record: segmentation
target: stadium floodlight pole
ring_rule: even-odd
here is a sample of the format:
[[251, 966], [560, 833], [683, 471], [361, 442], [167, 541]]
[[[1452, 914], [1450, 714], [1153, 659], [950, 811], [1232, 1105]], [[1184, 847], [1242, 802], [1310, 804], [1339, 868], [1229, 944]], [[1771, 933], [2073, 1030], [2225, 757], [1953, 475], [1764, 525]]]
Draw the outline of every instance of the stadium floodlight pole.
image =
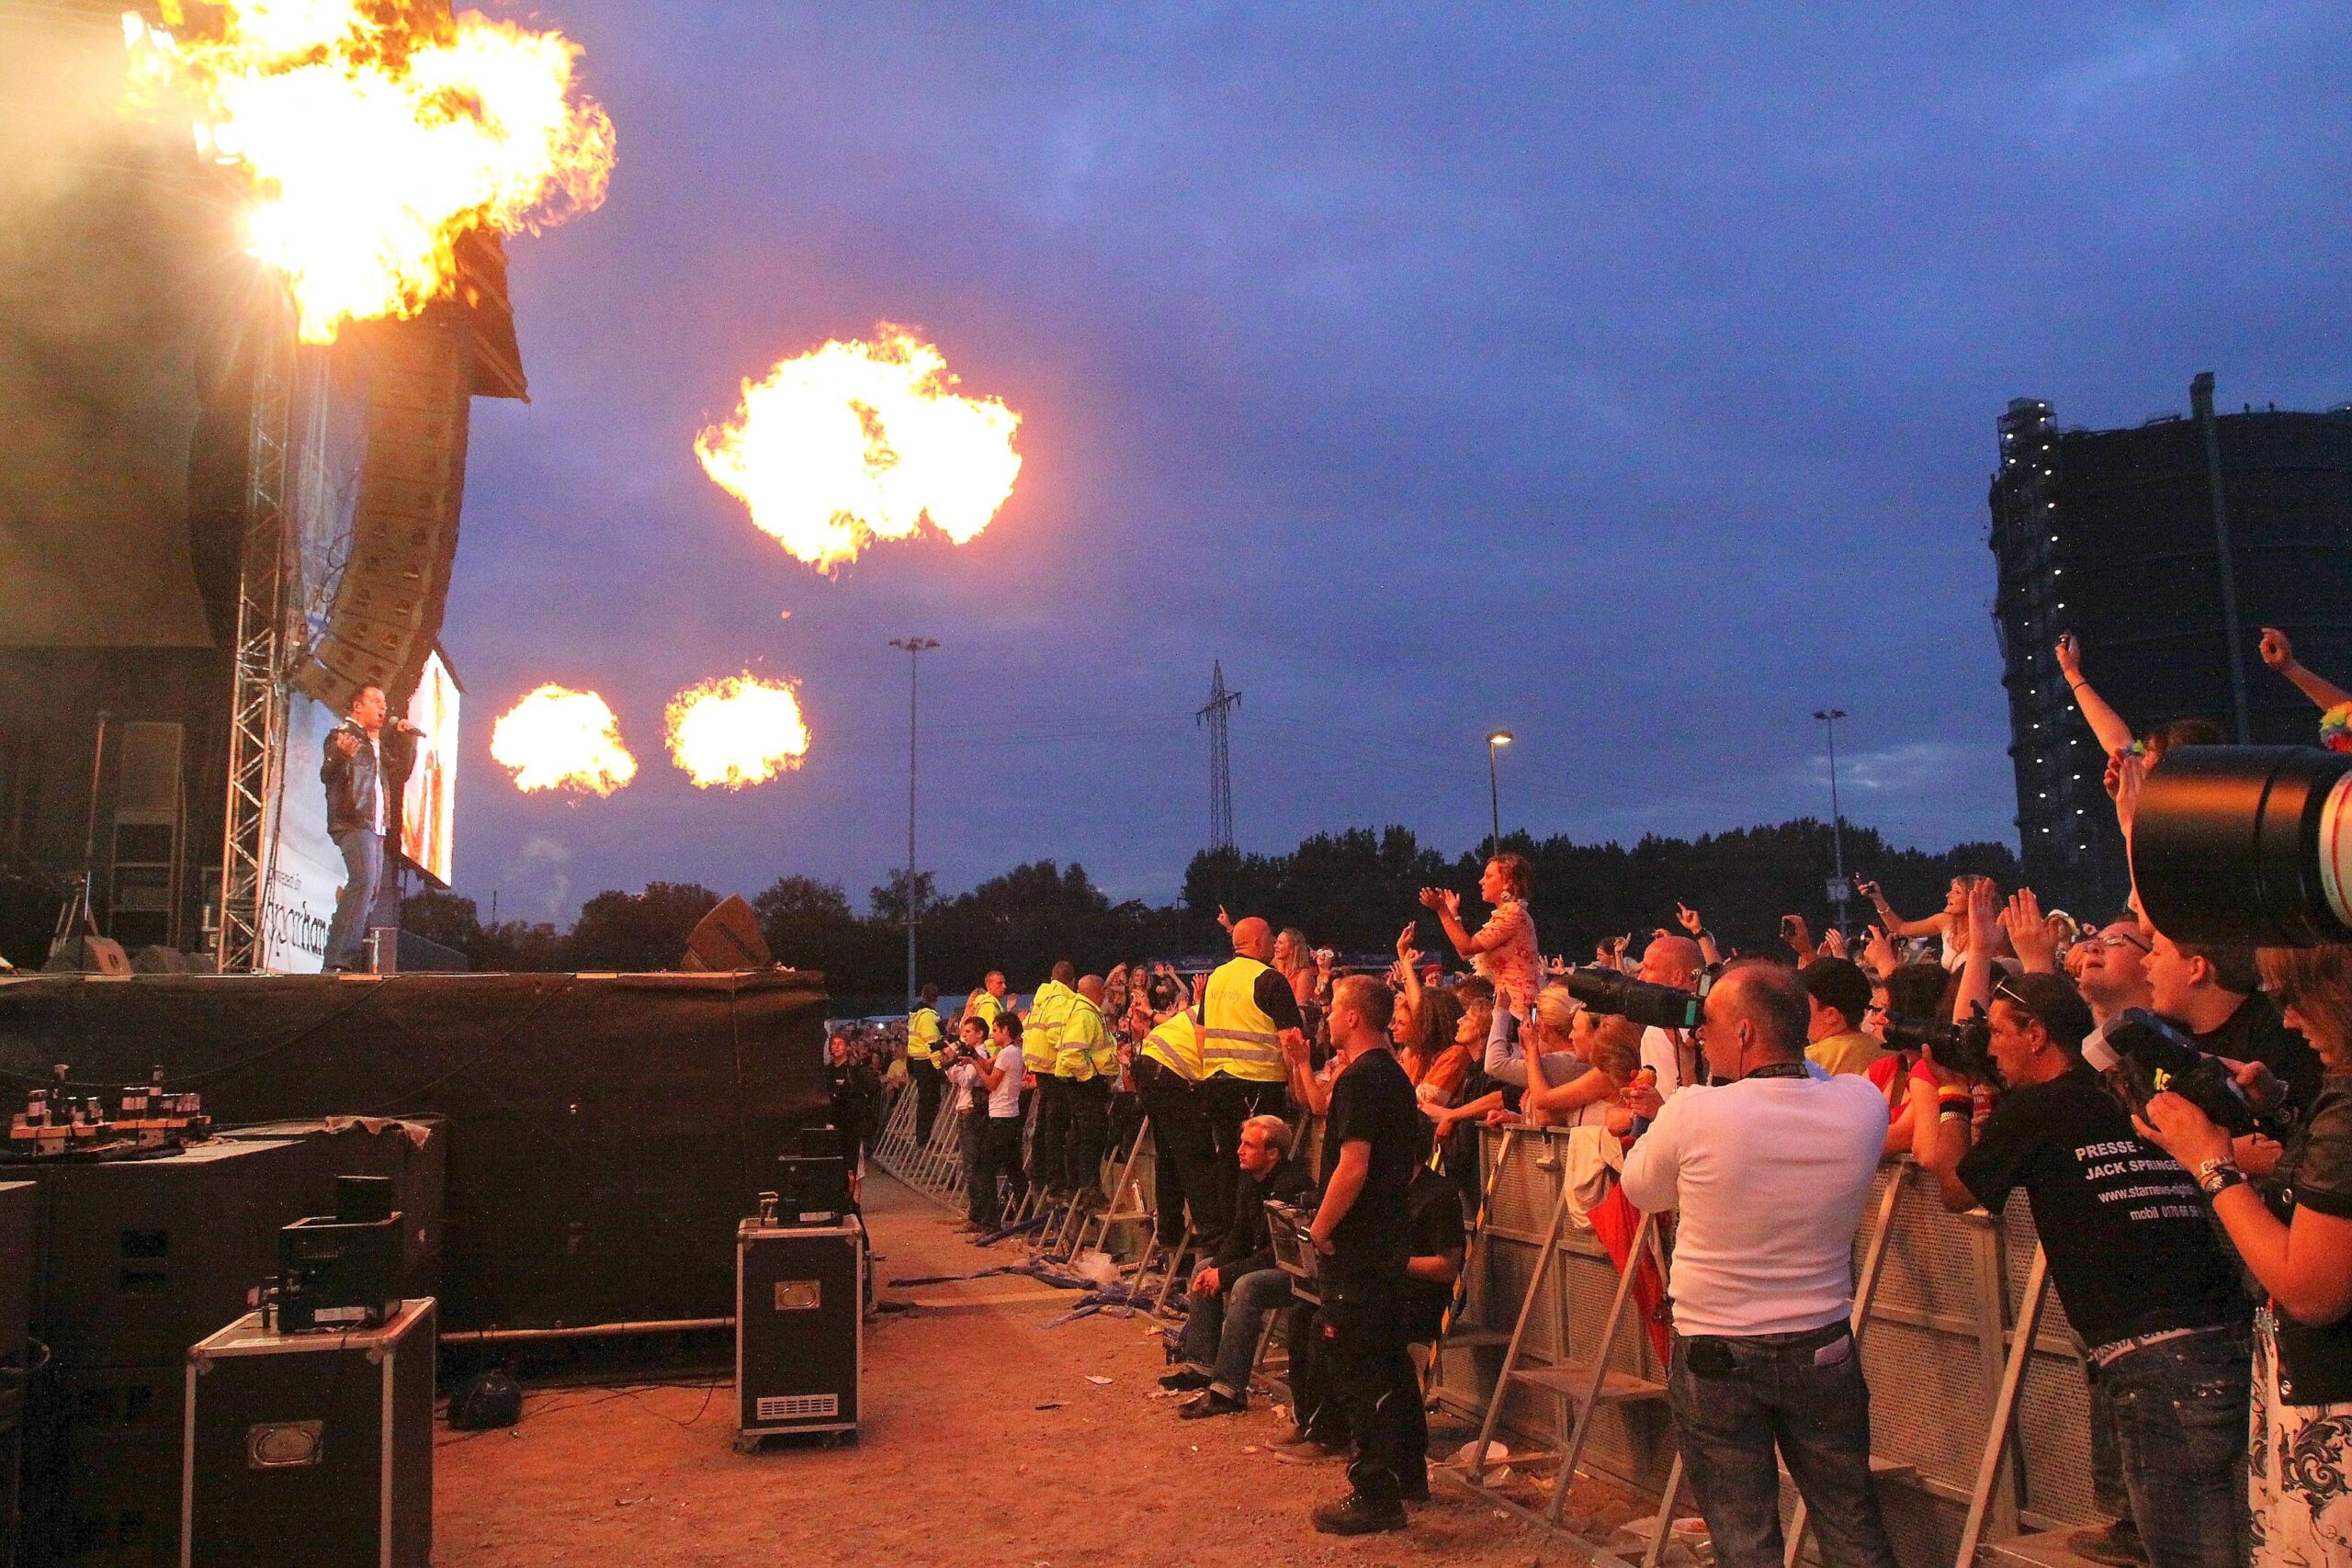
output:
[[1827, 735], [1829, 777], [1833, 813], [1833, 853], [1836, 891], [1832, 897], [1840, 928], [1845, 925], [1849, 889], [1842, 855], [1842, 815], [1839, 807], [1835, 739], [1835, 722], [1849, 716], [1844, 710], [1832, 707], [1815, 711], [1813, 716], [1825, 724]]
[[1514, 738], [1509, 730], [1498, 729], [1489, 734], [1487, 739], [1489, 764], [1491, 827], [1489, 858], [1499, 852], [1499, 810], [1497, 752], [1498, 748], [1511, 743]]
[[906, 984], [908, 1008], [910, 1012], [918, 1000], [916, 919], [918, 914], [918, 885], [916, 877], [916, 782], [917, 778], [919, 664], [921, 653], [941, 646], [935, 638], [911, 637], [890, 639], [889, 646], [910, 653], [910, 740], [907, 874], [904, 886], [907, 964]]

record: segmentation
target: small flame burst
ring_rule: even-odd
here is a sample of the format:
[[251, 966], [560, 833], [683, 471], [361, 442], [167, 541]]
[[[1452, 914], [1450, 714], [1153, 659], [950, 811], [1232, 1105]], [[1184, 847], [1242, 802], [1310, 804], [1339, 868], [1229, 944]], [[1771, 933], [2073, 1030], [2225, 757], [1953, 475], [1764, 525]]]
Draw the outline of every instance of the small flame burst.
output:
[[674, 761], [698, 787], [740, 788], [763, 782], [802, 764], [810, 741], [793, 684], [763, 679], [749, 673], [702, 682], [675, 695], [666, 709], [667, 739]]
[[254, 197], [246, 223], [248, 250], [288, 278], [304, 342], [331, 342], [345, 321], [413, 316], [447, 291], [455, 275], [454, 243], [469, 227], [533, 231], [602, 204], [615, 157], [615, 129], [603, 108], [573, 88], [579, 48], [557, 32], [533, 31], [469, 13], [452, 18], [434, 6], [349, 0], [221, 0], [219, 32], [178, 38], [127, 12], [122, 18], [131, 58], [127, 107], [151, 114], [181, 105], [194, 115], [198, 149], [242, 172]]
[[776, 538], [794, 556], [828, 572], [854, 558], [871, 541], [912, 536], [923, 520], [958, 545], [980, 534], [1010, 495], [1022, 463], [1012, 444], [1021, 418], [1000, 400], [962, 396], [940, 350], [887, 321], [876, 326], [875, 341], [833, 342], [777, 365], [763, 381], [744, 381], [742, 401], [732, 420], [700, 432], [695, 449], [709, 478], [747, 504], [755, 525]]
[[491, 746], [492, 759], [514, 773], [515, 786], [526, 792], [562, 789], [606, 797], [633, 780], [639, 764], [621, 740], [616, 716], [601, 695], [548, 683], [533, 690], [495, 723]]

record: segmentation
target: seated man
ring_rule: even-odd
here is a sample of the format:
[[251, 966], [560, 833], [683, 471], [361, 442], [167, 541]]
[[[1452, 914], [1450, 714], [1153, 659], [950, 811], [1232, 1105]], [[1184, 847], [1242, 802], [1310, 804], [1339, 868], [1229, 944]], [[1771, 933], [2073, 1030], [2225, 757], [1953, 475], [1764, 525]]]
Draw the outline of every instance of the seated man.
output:
[[1279, 1116], [1257, 1115], [1243, 1122], [1237, 1156], [1241, 1176], [1233, 1213], [1214, 1258], [1192, 1280], [1182, 1355], [1187, 1366], [1160, 1379], [1164, 1387], [1179, 1390], [1206, 1389], [1201, 1397], [1185, 1404], [1180, 1415], [1189, 1420], [1244, 1411], [1250, 1370], [1268, 1314], [1289, 1304], [1289, 1276], [1279, 1268], [1272, 1250], [1264, 1203], [1270, 1200], [1295, 1201], [1306, 1188], [1303, 1174], [1287, 1154], [1289, 1128]]

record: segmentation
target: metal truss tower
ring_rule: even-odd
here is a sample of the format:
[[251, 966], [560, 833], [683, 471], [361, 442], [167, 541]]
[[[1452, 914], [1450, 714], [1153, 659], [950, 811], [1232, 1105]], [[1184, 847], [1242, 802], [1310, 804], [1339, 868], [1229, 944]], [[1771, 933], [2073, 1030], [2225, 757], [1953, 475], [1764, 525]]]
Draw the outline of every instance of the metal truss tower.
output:
[[272, 309], [260, 331], [254, 352], [245, 525], [241, 561], [228, 755], [228, 784], [216, 956], [221, 974], [256, 970], [264, 956], [263, 916], [274, 857], [276, 805], [280, 795], [288, 704], [287, 682], [287, 491], [294, 351], [290, 324]]
[[1231, 850], [1234, 845], [1231, 789], [1228, 720], [1229, 710], [1240, 703], [1241, 692], [1227, 689], [1219, 661], [1213, 666], [1213, 681], [1207, 704], [1196, 713], [1196, 723], [1206, 723], [1210, 739], [1211, 800], [1210, 805], [1210, 847], [1214, 850]]

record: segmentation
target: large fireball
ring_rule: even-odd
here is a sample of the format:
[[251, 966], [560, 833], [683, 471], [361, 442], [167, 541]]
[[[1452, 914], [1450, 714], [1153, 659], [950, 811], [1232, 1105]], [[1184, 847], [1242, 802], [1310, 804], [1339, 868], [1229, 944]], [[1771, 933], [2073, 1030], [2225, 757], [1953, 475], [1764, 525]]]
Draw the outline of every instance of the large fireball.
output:
[[526, 792], [560, 789], [605, 796], [631, 782], [639, 764], [622, 742], [614, 713], [601, 695], [548, 683], [533, 690], [495, 723], [491, 745], [492, 758], [513, 772], [516, 787]]
[[673, 760], [698, 787], [742, 788], [799, 766], [810, 742], [793, 685], [746, 674], [706, 682], [677, 694], [667, 707], [667, 739]]
[[778, 365], [761, 382], [745, 381], [741, 407], [729, 421], [699, 433], [695, 449], [710, 479], [745, 502], [754, 524], [798, 558], [828, 572], [853, 559], [873, 540], [908, 538], [925, 522], [956, 543], [966, 543], [984, 529], [1011, 493], [1022, 463], [1012, 444], [1021, 418], [1000, 400], [962, 396], [940, 350], [904, 329], [882, 322], [873, 341], [833, 342]]
[[190, 113], [200, 150], [240, 171], [250, 191], [247, 248], [288, 279], [304, 342], [331, 342], [345, 321], [414, 316], [450, 288], [456, 239], [469, 227], [532, 231], [602, 204], [615, 157], [615, 129], [603, 108], [573, 87], [579, 49], [557, 32], [532, 30], [467, 13], [452, 18], [429, 4], [384, 5], [355, 0], [222, 0], [218, 30], [178, 37], [124, 15], [131, 53], [129, 106], [144, 113]]

